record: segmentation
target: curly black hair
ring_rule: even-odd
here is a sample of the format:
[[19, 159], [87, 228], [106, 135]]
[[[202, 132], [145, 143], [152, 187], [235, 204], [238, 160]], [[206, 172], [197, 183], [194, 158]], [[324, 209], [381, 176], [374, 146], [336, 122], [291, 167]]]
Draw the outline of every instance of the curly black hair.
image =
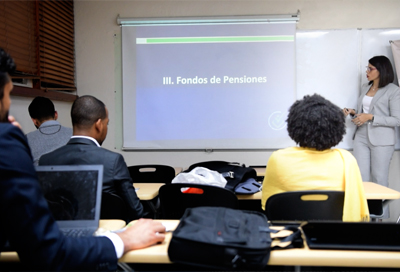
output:
[[325, 150], [337, 145], [343, 139], [343, 135], [346, 133], [345, 126], [345, 117], [340, 108], [335, 105], [318, 94], [310, 95], [306, 95], [302, 100], [298, 100], [290, 107], [287, 121], [287, 129], [290, 137], [301, 147], [314, 148], [320, 151]]
[[4, 95], [4, 88], [5, 86], [10, 80], [9, 74], [14, 72], [16, 68], [16, 66], [13, 59], [12, 59], [10, 55], [1, 48], [0, 49], [0, 100], [2, 100]]

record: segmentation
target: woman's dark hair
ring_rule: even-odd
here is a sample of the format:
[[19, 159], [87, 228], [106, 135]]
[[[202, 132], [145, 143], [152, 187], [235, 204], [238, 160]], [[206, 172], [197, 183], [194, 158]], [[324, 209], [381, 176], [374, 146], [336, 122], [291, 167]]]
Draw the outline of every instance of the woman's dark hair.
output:
[[316, 94], [311, 96], [307, 95], [301, 100], [298, 100], [290, 107], [287, 121], [287, 129], [290, 137], [301, 147], [314, 148], [320, 151], [325, 150], [337, 145], [343, 139], [343, 135], [346, 133], [345, 126], [345, 117], [341, 109], [321, 96]]
[[14, 61], [9, 54], [5, 52], [1, 47], [0, 50], [0, 100], [2, 100], [4, 95], [4, 88], [5, 86], [10, 80], [9, 74], [15, 71], [16, 66], [14, 62]]
[[[384, 87], [390, 83], [393, 83], [394, 79], [394, 73], [392, 65], [389, 59], [385, 56], [375, 56], [369, 60], [369, 63], [376, 68], [379, 72], [380, 73], [379, 78], [379, 84], [378, 88], [380, 88]], [[370, 80], [369, 85], [370, 85], [374, 82]]]

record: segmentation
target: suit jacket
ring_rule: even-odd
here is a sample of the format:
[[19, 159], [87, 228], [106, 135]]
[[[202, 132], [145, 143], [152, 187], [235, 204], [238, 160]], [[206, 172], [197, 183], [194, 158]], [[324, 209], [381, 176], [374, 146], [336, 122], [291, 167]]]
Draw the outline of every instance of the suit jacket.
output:
[[[366, 123], [367, 127], [368, 137], [372, 145], [394, 145], [396, 142], [395, 127], [400, 125], [400, 88], [394, 84], [391, 83], [377, 91], [371, 102], [369, 113], [374, 114], [374, 121]], [[367, 83], [362, 86], [361, 94], [357, 102], [357, 108], [356, 113], [362, 113], [362, 101], [370, 87]], [[357, 128], [355, 132], [357, 134]], [[354, 140], [355, 133], [353, 137]]]
[[122, 155], [97, 146], [92, 140], [85, 138], [71, 138], [67, 145], [63, 146], [62, 147], [42, 156], [39, 161], [39, 165], [79, 165], [98, 164], [104, 166], [103, 175], [103, 191], [109, 192], [119, 195], [128, 204], [131, 216], [128, 221], [134, 220], [143, 217], [144, 213], [142, 204], [136, 194], [130, 174]]
[[51, 214], [38, 182], [29, 147], [25, 137], [20, 129], [8, 123], [0, 123], [0, 216], [1, 220], [0, 229], [0, 252], [8, 241], [11, 247], [16, 250], [22, 263], [28, 265], [27, 270], [117, 270], [117, 257], [111, 240], [105, 237], [93, 237], [77, 238], [65, 237], [60, 231]]
[[58, 121], [54, 120], [44, 122], [37, 130], [31, 132], [26, 135], [28, 140], [29, 145], [33, 156], [34, 165], [38, 165], [38, 161], [42, 155], [52, 151], [64, 145], [68, 142], [71, 137], [73, 132], [71, 128], [63, 127]]

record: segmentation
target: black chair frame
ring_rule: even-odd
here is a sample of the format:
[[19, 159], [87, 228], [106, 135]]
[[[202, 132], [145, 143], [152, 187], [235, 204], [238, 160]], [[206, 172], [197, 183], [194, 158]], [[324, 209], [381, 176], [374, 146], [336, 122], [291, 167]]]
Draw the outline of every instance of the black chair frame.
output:
[[[286, 192], [273, 195], [267, 200], [265, 207], [265, 212], [269, 220], [274, 221], [299, 221], [322, 220], [342, 220], [344, 200], [344, 191], [333, 191], [311, 190], [309, 191], [300, 191]], [[321, 195], [327, 197], [326, 200], [304, 200], [305, 197], [316, 197], [316, 195]]]
[[139, 165], [129, 166], [128, 169], [131, 177], [134, 183], [164, 183], [169, 184], [174, 179], [175, 175], [175, 170], [172, 166], [156, 164], [147, 164], [145, 165]]
[[[180, 183], [170, 184], [164, 185], [160, 188], [159, 193], [161, 214], [161, 218], [166, 219], [180, 219], [187, 208], [203, 206], [209, 206], [224, 207], [236, 209], [238, 206], [238, 200], [235, 194], [231, 191], [225, 188], [207, 185]], [[184, 188], [194, 188], [202, 190], [202, 194], [183, 193]]]

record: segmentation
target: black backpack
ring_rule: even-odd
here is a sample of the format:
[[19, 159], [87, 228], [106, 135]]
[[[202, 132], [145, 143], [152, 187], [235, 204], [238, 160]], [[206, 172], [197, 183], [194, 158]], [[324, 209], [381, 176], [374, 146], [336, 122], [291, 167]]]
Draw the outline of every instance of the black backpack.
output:
[[261, 269], [267, 265], [269, 259], [271, 244], [271, 239], [268, 221], [266, 216], [260, 212], [239, 210], [219, 207], [197, 207], [195, 208], [187, 208], [178, 226], [174, 232], [168, 250], [168, 254], [171, 261], [177, 263], [194, 265], [216, 269]]
[[216, 171], [223, 175], [227, 182], [225, 188], [233, 191], [238, 194], [253, 194], [259, 191], [261, 185], [257, 181], [257, 174], [255, 169], [247, 167], [243, 164], [233, 162], [219, 161], [207, 161], [203, 162], [200, 162], [192, 165], [188, 168], [187, 173], [197, 167], [203, 167], [211, 170]]

